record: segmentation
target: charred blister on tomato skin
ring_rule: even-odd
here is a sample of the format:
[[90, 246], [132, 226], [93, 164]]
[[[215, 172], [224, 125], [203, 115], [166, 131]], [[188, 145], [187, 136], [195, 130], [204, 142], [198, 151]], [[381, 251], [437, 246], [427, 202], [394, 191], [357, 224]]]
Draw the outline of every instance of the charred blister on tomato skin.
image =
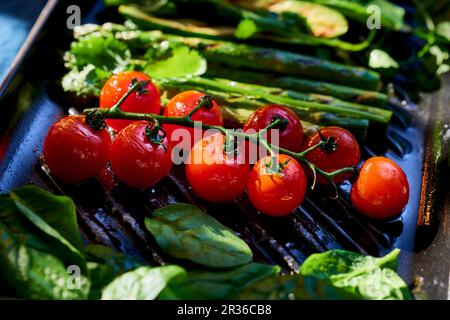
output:
[[207, 201], [218, 203], [232, 200], [244, 192], [248, 178], [250, 167], [245, 162], [240, 154], [228, 154], [224, 152], [224, 143], [225, 137], [219, 133], [204, 138], [196, 143], [191, 150], [187, 161], [185, 170], [187, 179], [195, 194], [200, 198]]
[[[138, 113], [146, 113], [159, 114], [161, 110], [161, 101], [159, 89], [155, 85], [148, 76], [141, 72], [135, 71], [125, 71], [114, 75], [109, 78], [103, 87], [101, 91], [99, 100], [100, 108], [106, 108], [108, 109], [114, 106], [127, 91], [134, 81], [145, 81], [146, 83], [142, 90], [133, 93], [121, 104], [120, 108], [124, 111]], [[111, 119], [106, 119], [106, 124], [117, 132], [133, 122], [133, 120]]]
[[85, 116], [79, 115], [74, 116], [65, 116], [53, 124], [49, 130], [43, 144], [43, 154], [45, 162], [54, 176], [65, 182], [74, 183], [84, 181], [97, 175], [107, 163], [109, 157], [111, 145], [111, 138], [108, 132], [105, 128], [98, 130], [91, 128], [86, 122]]
[[298, 207], [302, 202], [306, 193], [307, 183], [305, 174], [301, 165], [293, 158], [287, 155], [281, 154], [275, 156], [279, 166], [278, 171], [275, 172], [271, 169], [273, 157], [269, 156], [263, 158], [257, 162], [250, 173], [247, 185], [247, 191], [250, 201], [256, 209], [267, 215], [275, 217], [280, 217], [288, 215]]
[[169, 172], [172, 166], [171, 151], [167, 137], [164, 137], [160, 143], [156, 143], [150, 140], [146, 133], [147, 129], [150, 124], [146, 121], [138, 121], [129, 125], [118, 133], [111, 148], [110, 160], [112, 169], [119, 180], [129, 186], [140, 189], [151, 187], [164, 178]]
[[350, 196], [352, 203], [361, 213], [374, 219], [384, 220], [392, 218], [400, 214], [408, 202], [409, 198], [409, 184], [406, 176], [402, 169], [393, 161], [385, 157], [372, 157], [365, 161], [356, 180], [352, 186]]

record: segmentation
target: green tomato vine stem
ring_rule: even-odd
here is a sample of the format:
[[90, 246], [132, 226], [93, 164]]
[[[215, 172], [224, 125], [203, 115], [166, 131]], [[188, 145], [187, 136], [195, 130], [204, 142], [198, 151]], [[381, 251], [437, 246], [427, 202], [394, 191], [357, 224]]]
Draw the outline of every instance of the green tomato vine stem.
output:
[[[88, 108], [83, 110], [83, 114], [88, 116], [94, 114], [105, 119], [142, 120], [158, 125], [167, 124], [171, 124], [186, 127], [200, 127], [205, 130], [216, 130], [225, 135], [226, 138], [239, 138], [251, 142], [260, 143], [265, 147], [272, 157], [276, 156], [276, 152], [288, 155], [310, 168], [314, 172], [314, 177], [318, 174], [327, 179], [333, 187], [337, 190], [333, 178], [339, 175], [347, 173], [355, 173], [359, 170], [355, 167], [345, 167], [331, 172], [327, 172], [319, 168], [314, 164], [307, 160], [305, 156], [312, 151], [318, 148], [327, 146], [326, 145], [330, 141], [323, 139], [315, 145], [301, 152], [294, 152], [269, 143], [263, 136], [268, 130], [283, 126], [283, 118], [274, 119], [268, 126], [257, 132], [250, 134], [230, 129], [220, 126], [204, 124], [200, 121], [196, 121], [192, 120], [192, 116], [201, 108], [206, 106], [204, 102], [200, 103], [189, 113], [183, 117], [171, 117], [147, 113], [142, 113], [124, 112], [120, 107], [130, 94], [135, 91], [142, 91], [145, 86], [144, 82], [133, 81], [128, 90], [116, 104], [109, 109], [104, 108]], [[315, 184], [315, 178], [314, 178], [313, 189]]]

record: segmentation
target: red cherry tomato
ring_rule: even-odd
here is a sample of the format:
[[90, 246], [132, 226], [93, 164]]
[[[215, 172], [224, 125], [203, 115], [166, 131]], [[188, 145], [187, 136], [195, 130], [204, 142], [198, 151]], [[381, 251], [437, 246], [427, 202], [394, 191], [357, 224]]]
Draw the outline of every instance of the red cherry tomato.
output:
[[403, 171], [396, 163], [389, 159], [384, 157], [374, 157], [367, 160], [364, 164], [356, 181], [353, 185], [350, 194], [353, 205], [362, 213], [372, 218], [379, 219], [389, 219], [400, 213], [407, 203], [409, 196], [409, 186], [406, 175]]
[[249, 166], [240, 155], [227, 155], [223, 152], [224, 138], [222, 134], [215, 134], [204, 138], [196, 143], [190, 152], [186, 166], [186, 173], [187, 179], [193, 190], [201, 199], [212, 202], [222, 202], [231, 200], [238, 196], [244, 192], [250, 170]]
[[[133, 71], [127, 71], [116, 74], [110, 77], [101, 90], [100, 99], [100, 108], [112, 108], [128, 90], [134, 78], [140, 81], [149, 81], [148, 85], [144, 88], [147, 92], [143, 93], [137, 92], [132, 93], [124, 102], [121, 106], [122, 110], [127, 112], [159, 114], [161, 109], [160, 93], [157, 87], [152, 83], [150, 78], [141, 72]], [[134, 121], [128, 120], [107, 119], [106, 121], [107, 125], [117, 131], [119, 131]]]
[[95, 130], [85, 123], [85, 116], [67, 116], [54, 123], [49, 130], [43, 144], [43, 153], [45, 161], [52, 173], [60, 179], [66, 182], [79, 182], [95, 176], [105, 165], [108, 159], [111, 145], [111, 139], [109, 134], [106, 129], [99, 130]]
[[302, 167], [294, 158], [280, 153], [277, 157], [281, 172], [274, 172], [271, 168], [272, 157], [268, 156], [263, 158], [257, 162], [250, 173], [247, 188], [249, 198], [254, 207], [265, 214], [276, 217], [286, 216], [301, 204], [304, 198], [306, 190], [306, 177]]
[[[279, 129], [279, 143], [274, 143], [280, 147], [296, 152], [301, 150], [303, 139], [303, 130], [301, 122], [295, 113], [287, 107], [279, 105], [269, 105], [258, 109], [250, 116], [244, 126], [244, 131], [248, 132], [251, 129], [257, 132], [265, 128], [270, 124], [271, 124], [276, 117], [280, 117], [287, 120], [286, 127]], [[271, 143], [271, 129], [267, 135], [267, 141]]]
[[110, 159], [112, 169], [120, 181], [132, 187], [141, 189], [153, 186], [168, 174], [172, 166], [171, 155], [167, 138], [164, 138], [162, 144], [157, 144], [150, 141], [146, 135], [146, 128], [149, 122], [143, 121], [139, 121], [131, 124], [119, 132], [111, 148], [111, 154]]
[[[337, 147], [334, 151], [319, 147], [306, 155], [306, 159], [321, 169], [327, 172], [332, 172], [345, 167], [357, 166], [359, 164], [361, 157], [360, 149], [356, 139], [350, 132], [342, 128], [336, 127], [326, 127], [319, 130], [324, 138], [332, 137]], [[318, 144], [321, 140], [320, 134], [316, 132], [307, 138], [302, 149], [305, 150], [313, 146]], [[350, 174], [342, 174], [333, 179], [336, 184], [342, 183]], [[324, 184], [330, 183], [324, 178], [318, 175], [317, 176], [317, 182]], [[307, 173], [311, 173], [309, 169]]]
[[[198, 91], [190, 90], [178, 94], [171, 99], [165, 108], [164, 115], [171, 117], [183, 117], [193, 110], [198, 104], [201, 98], [208, 95]], [[222, 114], [220, 109], [216, 102], [212, 100], [212, 107], [210, 108], [202, 107], [192, 115], [191, 119], [195, 121], [200, 121], [204, 124], [222, 126], [223, 124]], [[182, 128], [189, 134], [188, 139], [182, 141], [181, 146], [182, 147], [188, 150], [199, 140], [202, 138], [202, 131], [191, 128], [174, 125], [165, 124], [163, 127], [165, 130], [169, 138], [174, 144], [179, 141], [180, 141], [176, 135], [172, 136], [174, 130]]]

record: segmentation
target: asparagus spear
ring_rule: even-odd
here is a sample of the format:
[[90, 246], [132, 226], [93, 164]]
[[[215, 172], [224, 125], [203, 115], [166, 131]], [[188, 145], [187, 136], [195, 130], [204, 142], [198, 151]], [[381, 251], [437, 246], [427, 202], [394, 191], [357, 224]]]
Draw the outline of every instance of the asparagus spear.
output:
[[[207, 93], [212, 96], [217, 103], [221, 106], [225, 120], [242, 125], [248, 118], [253, 111], [267, 104], [266, 100], [260, 97], [229, 92], [218, 91], [208, 89]], [[350, 116], [342, 116], [322, 111], [313, 111], [290, 105], [291, 109], [295, 112], [306, 126], [313, 124], [325, 126], [332, 125], [343, 127], [356, 130], [364, 136], [369, 125], [368, 119], [363, 119]], [[158, 84], [159, 88], [169, 97], [186, 90], [194, 88], [191, 84], [184, 82], [165, 81]], [[202, 88], [197, 89], [202, 90]]]
[[165, 89], [168, 87], [183, 86], [192, 89], [220, 91], [222, 92], [239, 94], [246, 97], [254, 97], [259, 101], [263, 101], [267, 104], [270, 103], [286, 105], [296, 109], [296, 111], [301, 118], [310, 117], [317, 120], [315, 113], [321, 113], [334, 114], [340, 116], [347, 116], [353, 118], [357, 118], [364, 119], [384, 124], [388, 123], [392, 114], [390, 111], [362, 106], [354, 108], [323, 104], [322, 103], [305, 101], [300, 100], [286, 96], [273, 94], [273, 88], [269, 88], [245, 84], [237, 83], [230, 81], [218, 81], [210, 79], [198, 78], [191, 78], [183, 81], [171, 80], [163, 80], [158, 83], [159, 87]]
[[[254, 111], [253, 109], [248, 109], [235, 106], [231, 106], [224, 104], [216, 97], [213, 98], [219, 103], [223, 118], [225, 126], [228, 128], [242, 128], [243, 126]], [[351, 122], [347, 121], [341, 121], [345, 124], [340, 123], [336, 124], [336, 122], [340, 122], [340, 119], [334, 119], [331, 125], [337, 125], [342, 127], [346, 127], [352, 130], [352, 133], [362, 137], [366, 136], [368, 125], [368, 121], [359, 119]], [[308, 136], [318, 131], [317, 129], [330, 124], [323, 120], [321, 125], [320, 125], [307, 121], [301, 119], [302, 126], [304, 133]]]
[[[150, 30], [157, 29], [165, 32], [183, 36], [204, 38], [207, 39], [224, 40], [239, 41], [234, 36], [235, 28], [229, 27], [208, 27], [201, 23], [190, 20], [188, 22], [174, 19], [169, 20], [152, 16], [133, 6], [123, 5], [119, 7], [119, 12], [140, 28], [146, 30]], [[307, 45], [314, 46], [321, 45], [338, 48], [349, 51], [359, 51], [365, 49], [372, 42], [375, 33], [371, 32], [366, 40], [359, 43], [351, 43], [336, 39], [324, 39], [315, 37], [308, 34], [298, 34], [294, 37], [283, 37], [274, 35], [262, 34], [257, 34], [247, 41], [258, 40], [263, 40], [277, 44], [298, 45]]]
[[219, 77], [233, 80], [263, 85], [308, 93], [314, 93], [338, 98], [343, 100], [365, 105], [369, 105], [379, 107], [385, 107], [388, 99], [386, 94], [374, 91], [368, 91], [334, 84], [326, 82], [315, 81], [303, 78], [267, 73], [256, 72], [247, 70], [238, 70], [218, 65], [213, 63], [209, 63], [206, 75], [209, 77]]
[[244, 67], [257, 70], [262, 70], [294, 75], [298, 75], [320, 80], [330, 81], [334, 81], [340, 84], [370, 90], [377, 90], [380, 86], [380, 75], [376, 72], [360, 67], [350, 66], [314, 57], [277, 49], [241, 44], [230, 42], [190, 37], [181, 37], [172, 35], [164, 34], [158, 31], [130, 31], [129, 35], [121, 35], [124, 39], [129, 41], [131, 45], [148, 46], [152, 45], [156, 42], [167, 41], [173, 43], [183, 44], [201, 52], [208, 61], [227, 65], [236, 68]]
[[181, 38], [176, 36], [169, 38], [174, 41], [178, 41], [184, 44], [200, 51], [208, 61], [225, 64], [237, 68], [245, 67], [250, 69], [270, 71], [279, 73], [304, 76], [320, 80], [331, 80], [343, 85], [353, 86], [358, 88], [370, 90], [377, 90], [380, 86], [380, 74], [361, 67], [348, 66], [330, 61], [287, 51], [236, 43], [195, 38]]
[[183, 37], [165, 34], [159, 31], [127, 30], [119, 25], [109, 24], [105, 27], [101, 26], [97, 28], [91, 27], [77, 33], [77, 37], [94, 32], [101, 34], [121, 29], [125, 31], [117, 32], [116, 37], [128, 42], [129, 46], [150, 47], [156, 42], [166, 41], [174, 43], [180, 43], [200, 51], [209, 62], [216, 62], [235, 67], [246, 67], [252, 69], [278, 72], [284, 74], [298, 75], [326, 81], [335, 81], [341, 84], [369, 90], [377, 90], [380, 85], [380, 75], [376, 72], [360, 67], [350, 66], [322, 59], [287, 51], [250, 45], [192, 37]]
[[383, 119], [381, 122], [385, 123], [389, 122], [392, 115], [391, 111], [386, 110], [374, 107], [366, 106], [340, 100], [332, 97], [314, 94], [306, 94], [291, 90], [285, 90], [280, 88], [263, 86], [249, 84], [232, 81], [225, 79], [216, 78], [206, 82], [202, 80], [205, 86], [210, 86], [214, 88], [219, 88], [224, 84], [227, 88], [232, 87], [238, 87], [240, 91], [245, 90], [250, 93], [251, 92], [258, 94], [266, 95], [266, 94], [289, 98], [308, 102], [312, 102], [331, 106], [333, 110], [341, 109], [344, 110], [355, 110], [364, 111], [372, 114], [378, 116]]

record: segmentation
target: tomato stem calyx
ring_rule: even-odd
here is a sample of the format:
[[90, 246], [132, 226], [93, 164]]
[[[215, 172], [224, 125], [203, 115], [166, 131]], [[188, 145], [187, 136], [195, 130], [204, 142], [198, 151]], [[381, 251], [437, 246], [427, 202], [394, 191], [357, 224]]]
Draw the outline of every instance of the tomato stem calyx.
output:
[[95, 109], [90, 112], [86, 115], [85, 121], [87, 125], [93, 129], [98, 131], [102, 130], [106, 127], [105, 116], [105, 115], [100, 112], [99, 113], [99, 109]]
[[287, 119], [279, 115], [273, 116], [272, 123], [274, 123], [278, 120], [279, 120], [278, 124], [273, 127], [273, 128], [278, 129], [281, 131], [285, 130], [286, 129], [289, 122]]
[[323, 151], [328, 152], [332, 152], [337, 150], [338, 146], [337, 142], [336, 141], [333, 137], [325, 137], [321, 131], [317, 128], [317, 132], [322, 142], [324, 142], [325, 143], [321, 146], [320, 147]]
[[150, 123], [146, 126], [145, 131], [146, 138], [151, 142], [155, 144], [160, 145], [167, 151], [166, 145], [164, 143], [164, 139], [166, 138], [167, 134], [165, 130], [161, 127], [157, 121], [153, 122], [155, 123]]

